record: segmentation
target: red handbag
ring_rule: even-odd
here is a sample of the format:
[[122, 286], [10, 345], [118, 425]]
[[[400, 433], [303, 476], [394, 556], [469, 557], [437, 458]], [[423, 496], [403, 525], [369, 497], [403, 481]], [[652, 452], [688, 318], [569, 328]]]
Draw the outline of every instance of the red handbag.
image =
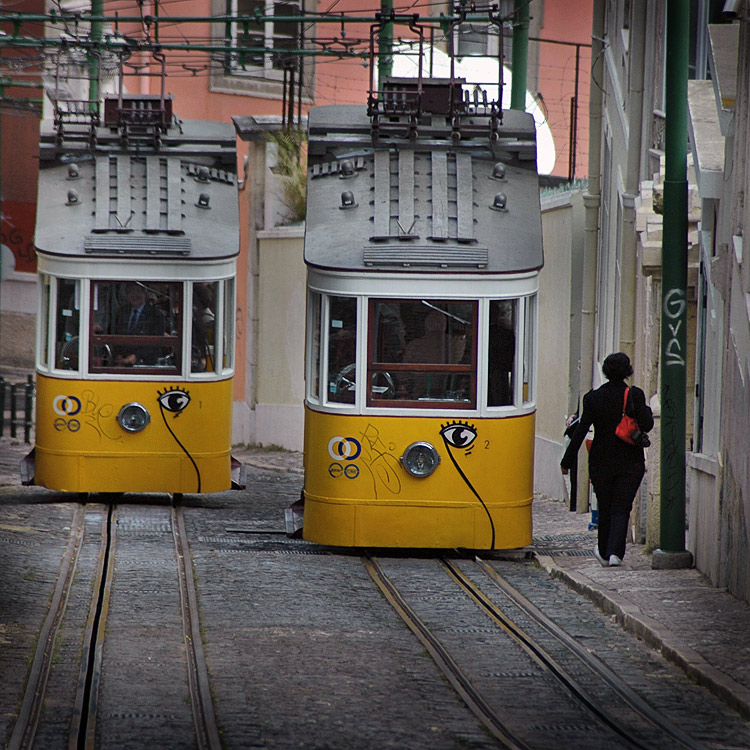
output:
[[616, 436], [628, 444], [637, 445], [633, 438], [633, 434], [640, 432], [639, 426], [635, 419], [629, 416], [625, 413], [629, 391], [629, 387], [626, 387], [623, 405], [623, 410], [621, 419], [615, 430]]

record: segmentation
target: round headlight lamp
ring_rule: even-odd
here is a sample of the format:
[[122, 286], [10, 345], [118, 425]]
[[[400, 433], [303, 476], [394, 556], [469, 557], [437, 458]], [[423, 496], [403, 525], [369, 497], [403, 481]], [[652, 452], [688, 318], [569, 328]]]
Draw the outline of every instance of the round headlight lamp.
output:
[[142, 431], [150, 422], [150, 414], [144, 406], [136, 402], [132, 402], [122, 407], [117, 416], [117, 421], [123, 429], [129, 432], [134, 433]]
[[411, 444], [406, 448], [400, 460], [406, 471], [415, 477], [421, 478], [429, 476], [437, 467], [440, 463], [440, 456], [437, 451], [430, 443], [423, 441], [419, 441]]

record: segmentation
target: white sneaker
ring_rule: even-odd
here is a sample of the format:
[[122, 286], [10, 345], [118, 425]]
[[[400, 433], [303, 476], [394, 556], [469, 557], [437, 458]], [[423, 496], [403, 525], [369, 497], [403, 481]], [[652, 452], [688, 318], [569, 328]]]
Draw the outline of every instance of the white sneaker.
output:
[[621, 565], [622, 561], [618, 556], [614, 554], [610, 556], [608, 565], [610, 566], [608, 567], [616, 567]]
[[594, 553], [596, 558], [603, 567], [606, 567], [608, 564], [606, 560], [602, 557], [599, 551], [598, 545], [596, 545], [594, 549]]

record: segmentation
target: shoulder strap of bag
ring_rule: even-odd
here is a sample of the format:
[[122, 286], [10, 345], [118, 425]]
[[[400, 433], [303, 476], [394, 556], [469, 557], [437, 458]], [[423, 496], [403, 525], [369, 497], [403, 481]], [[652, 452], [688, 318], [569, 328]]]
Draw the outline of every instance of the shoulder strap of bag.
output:
[[626, 411], [627, 401], [629, 393], [630, 387], [626, 387], [624, 397], [623, 408], [623, 412], [622, 413], [624, 417], [626, 413]]

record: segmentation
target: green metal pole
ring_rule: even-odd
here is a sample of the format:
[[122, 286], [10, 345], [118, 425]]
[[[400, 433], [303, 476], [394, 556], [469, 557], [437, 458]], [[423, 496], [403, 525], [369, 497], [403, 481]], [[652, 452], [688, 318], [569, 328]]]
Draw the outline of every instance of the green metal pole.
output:
[[512, 58], [512, 76], [510, 109], [525, 111], [529, 32], [529, 0], [515, 0], [514, 7], [513, 41]]
[[[99, 93], [99, 83], [100, 61], [97, 51], [94, 50], [89, 52], [89, 111], [93, 113], [98, 112]], [[101, 40], [103, 35], [103, 22], [100, 20], [93, 20], [93, 18], [103, 16], [103, 0], [92, 0], [91, 12], [92, 18], [90, 29], [90, 37], [91, 41], [96, 42]]]
[[[382, 89], [384, 80], [391, 76], [393, 59], [392, 57], [393, 41], [393, 21], [383, 24], [379, 33], [378, 46], [378, 88]], [[388, 18], [392, 15], [393, 9], [393, 0], [381, 0], [380, 10], [382, 18]]]
[[689, 0], [667, 0], [666, 69], [665, 177], [663, 211], [661, 344], [660, 546], [652, 558], [652, 568], [679, 568], [692, 566], [692, 554], [685, 550], [685, 483], [687, 310], [687, 241], [688, 229], [687, 210], [687, 93], [690, 7]]

